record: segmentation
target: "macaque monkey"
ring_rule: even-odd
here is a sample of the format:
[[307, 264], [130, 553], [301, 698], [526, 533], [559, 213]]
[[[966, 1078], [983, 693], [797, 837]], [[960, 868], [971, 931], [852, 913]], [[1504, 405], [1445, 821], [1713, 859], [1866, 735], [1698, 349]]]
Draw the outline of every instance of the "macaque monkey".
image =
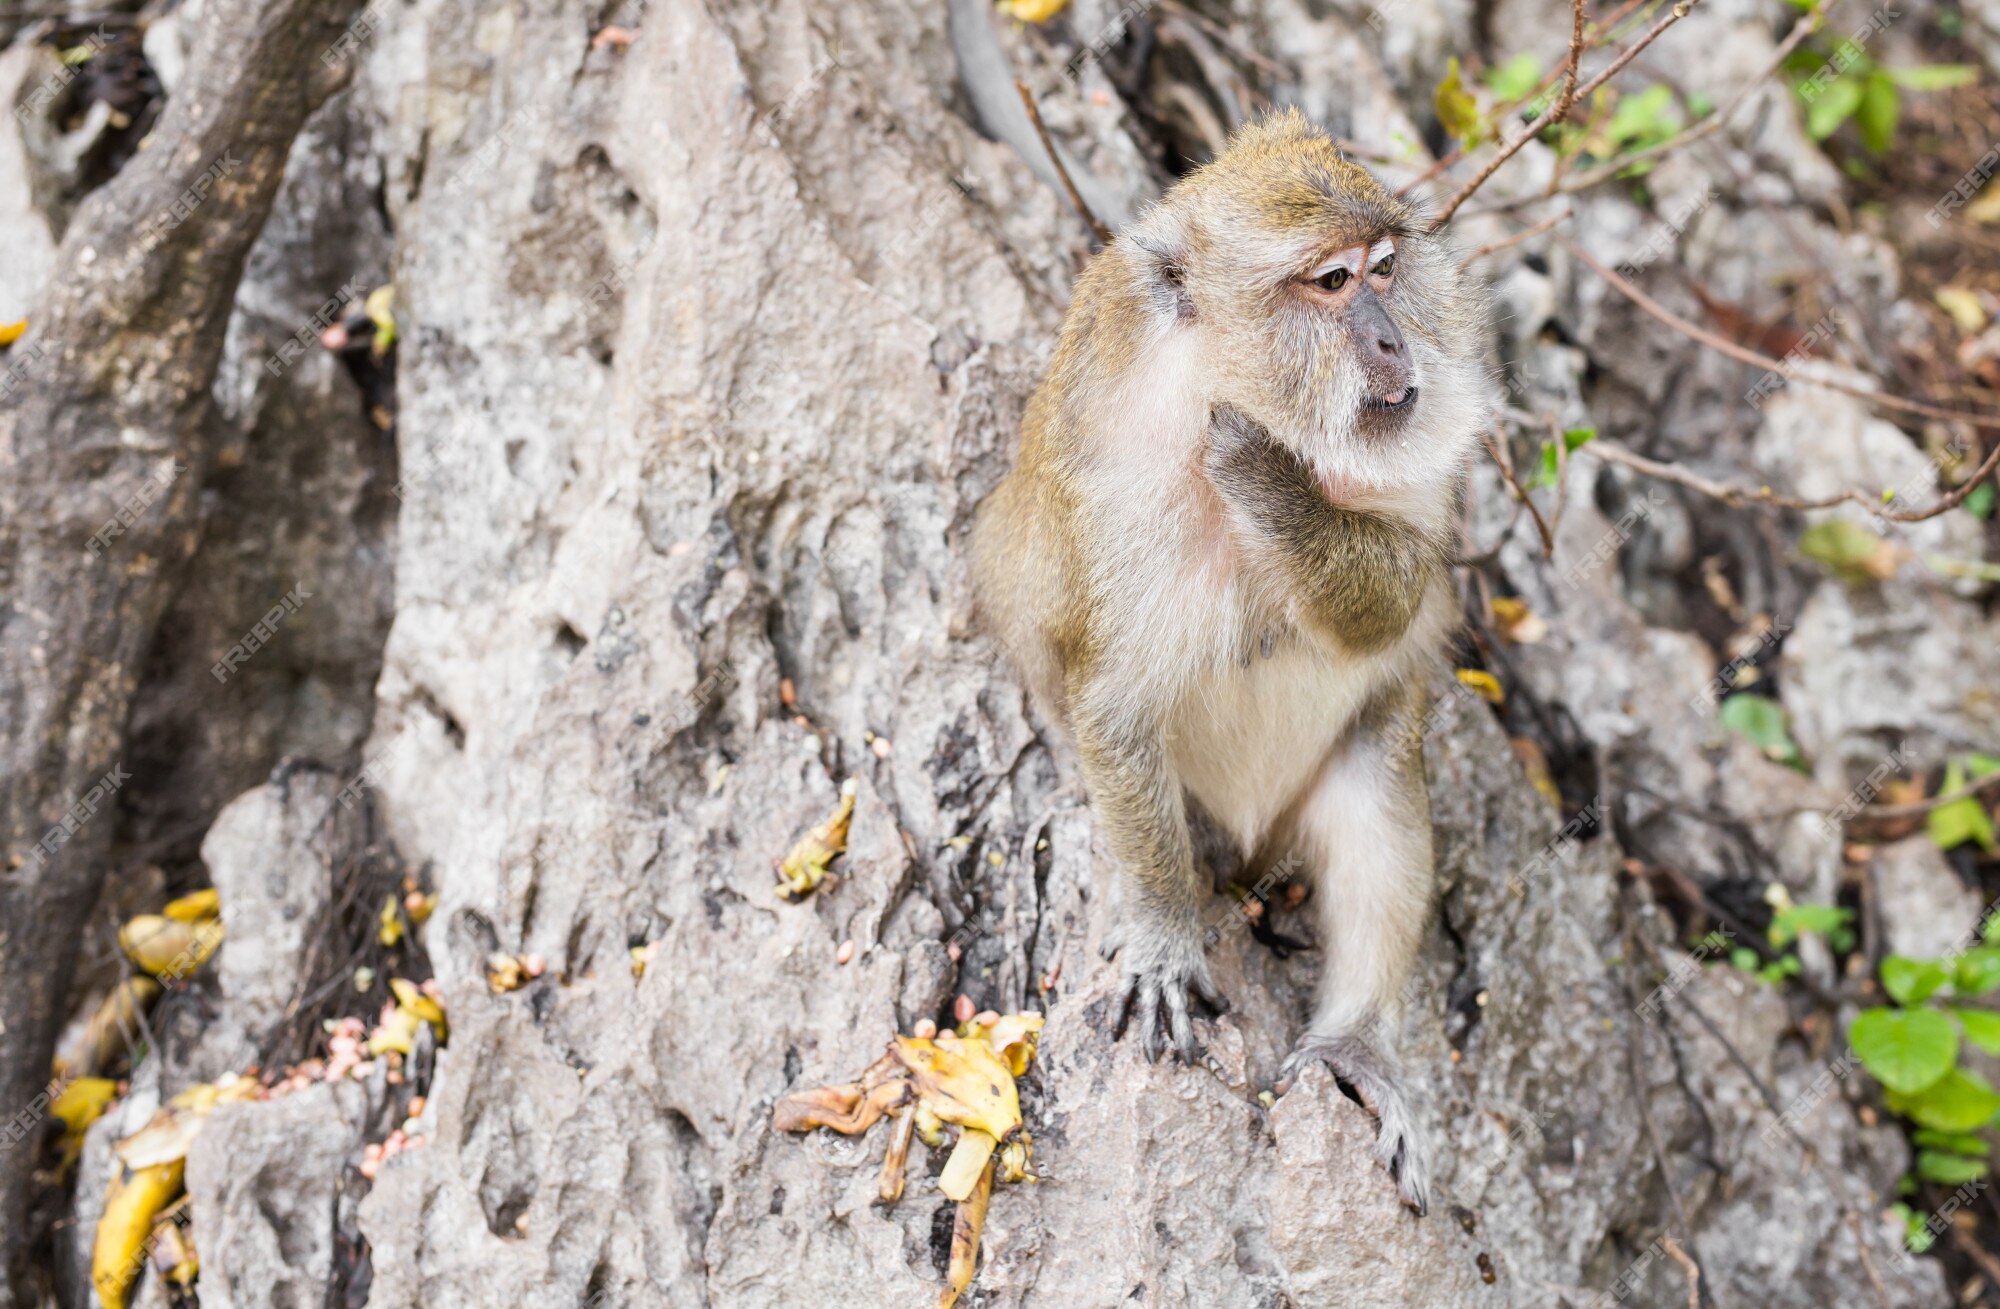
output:
[[1483, 306], [1416, 214], [1291, 110], [1242, 129], [1219, 158], [1187, 176], [1094, 259], [1078, 282], [1049, 372], [1025, 413], [1017, 465], [981, 509], [972, 543], [978, 604], [1040, 702], [1073, 732], [1092, 806], [1122, 867], [1120, 915], [1104, 939], [1125, 972], [1125, 1007], [1151, 1060], [1167, 1049], [1194, 1058], [1189, 996], [1223, 1008], [1204, 955], [1203, 884], [1191, 851], [1191, 797], [1258, 867], [1290, 858], [1313, 875], [1325, 969], [1315, 1015], [1280, 1076], [1285, 1087], [1309, 1061], [1323, 1061], [1378, 1117], [1378, 1156], [1418, 1213], [1427, 1205], [1429, 1166], [1382, 1022], [1408, 976], [1431, 912], [1432, 852], [1427, 788], [1420, 754], [1421, 680], [1456, 621], [1450, 572], [1460, 471], [1488, 410]]

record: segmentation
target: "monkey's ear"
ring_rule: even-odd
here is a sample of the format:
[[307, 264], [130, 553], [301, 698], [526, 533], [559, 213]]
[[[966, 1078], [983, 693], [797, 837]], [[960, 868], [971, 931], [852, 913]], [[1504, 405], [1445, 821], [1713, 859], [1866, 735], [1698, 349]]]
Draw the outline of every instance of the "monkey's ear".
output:
[[1183, 247], [1180, 241], [1162, 231], [1133, 232], [1131, 239], [1140, 261], [1152, 300], [1162, 316], [1170, 315], [1180, 322], [1192, 321], [1195, 316], [1194, 304], [1187, 290]]

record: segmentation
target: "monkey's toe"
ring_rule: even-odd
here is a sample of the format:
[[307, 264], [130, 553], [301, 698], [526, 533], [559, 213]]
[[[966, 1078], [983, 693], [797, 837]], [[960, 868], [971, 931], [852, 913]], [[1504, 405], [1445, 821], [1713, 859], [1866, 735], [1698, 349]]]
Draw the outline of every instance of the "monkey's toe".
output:
[[1305, 1067], [1315, 1062], [1326, 1066], [1346, 1092], [1377, 1118], [1378, 1132], [1375, 1156], [1395, 1181], [1401, 1201], [1421, 1217], [1428, 1213], [1430, 1189], [1429, 1152], [1418, 1132], [1410, 1106], [1392, 1062], [1367, 1040], [1353, 1038], [1318, 1039], [1308, 1036], [1281, 1067], [1278, 1088], [1280, 1095], [1290, 1090]]

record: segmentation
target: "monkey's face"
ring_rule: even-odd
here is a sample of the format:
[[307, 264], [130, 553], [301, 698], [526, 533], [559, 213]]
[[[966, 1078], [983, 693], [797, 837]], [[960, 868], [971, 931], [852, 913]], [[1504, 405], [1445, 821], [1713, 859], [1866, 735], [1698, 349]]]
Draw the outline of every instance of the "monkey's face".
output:
[[1140, 246], [1161, 253], [1179, 299], [1175, 330], [1196, 332], [1217, 400], [1240, 409], [1299, 454], [1330, 482], [1390, 487], [1430, 482], [1454, 474], [1485, 416], [1480, 314], [1445, 246], [1425, 234], [1418, 216], [1295, 114], [1287, 112], [1243, 131], [1218, 160], [1184, 179], [1135, 233]]

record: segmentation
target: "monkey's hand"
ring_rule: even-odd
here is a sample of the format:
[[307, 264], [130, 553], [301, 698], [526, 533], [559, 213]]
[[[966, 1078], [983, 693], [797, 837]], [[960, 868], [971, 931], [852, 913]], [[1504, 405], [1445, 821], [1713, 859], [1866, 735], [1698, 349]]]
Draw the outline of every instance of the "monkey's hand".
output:
[[1305, 1067], [1314, 1062], [1323, 1063], [1353, 1096], [1374, 1114], [1378, 1123], [1377, 1158], [1396, 1181], [1402, 1201], [1421, 1216], [1427, 1212], [1430, 1186], [1429, 1152], [1420, 1137], [1395, 1062], [1368, 1037], [1355, 1035], [1320, 1039], [1308, 1033], [1281, 1068], [1278, 1087], [1281, 1094], [1289, 1090]]
[[1136, 1011], [1142, 1048], [1149, 1062], [1157, 1062], [1162, 1052], [1171, 1049], [1187, 1064], [1195, 1063], [1196, 1050], [1189, 1008], [1190, 992], [1218, 1016], [1229, 1008], [1210, 976], [1200, 930], [1191, 918], [1184, 923], [1161, 911], [1143, 911], [1113, 928], [1102, 949], [1105, 957], [1119, 956], [1123, 964], [1125, 989], [1113, 1037], [1121, 1039]]

